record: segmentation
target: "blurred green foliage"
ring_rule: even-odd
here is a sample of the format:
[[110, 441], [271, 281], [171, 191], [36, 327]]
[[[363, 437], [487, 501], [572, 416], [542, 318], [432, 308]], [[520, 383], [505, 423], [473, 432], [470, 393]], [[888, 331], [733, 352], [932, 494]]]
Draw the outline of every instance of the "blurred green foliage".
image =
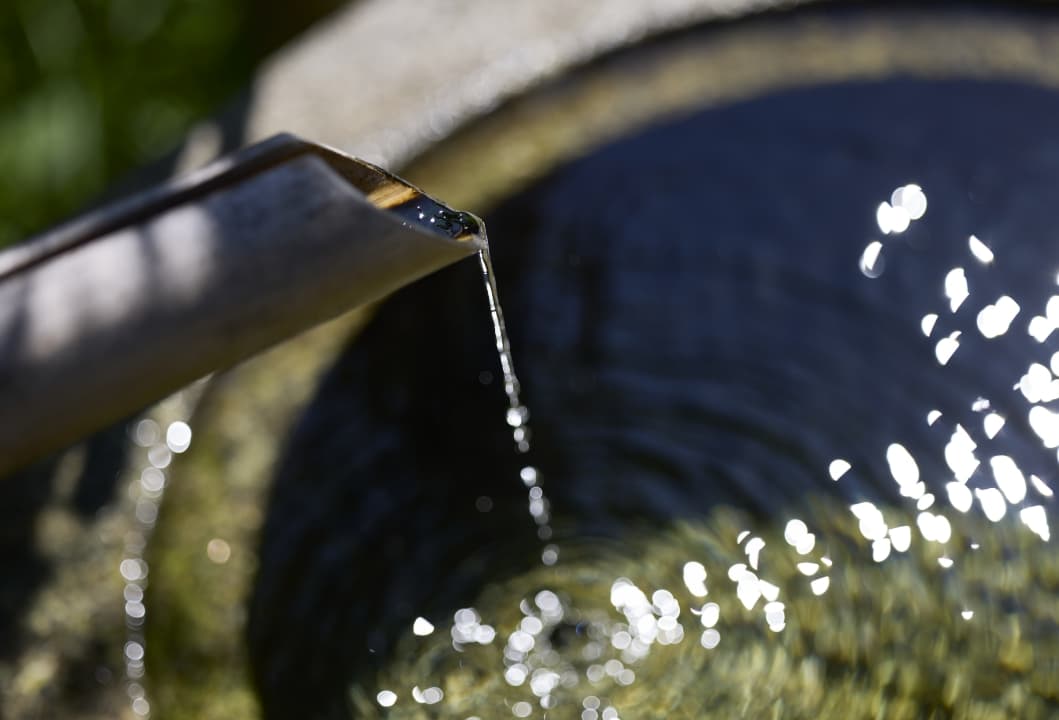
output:
[[302, 2], [238, 0], [0, 0], [0, 247], [23, 238], [77, 211], [121, 175], [171, 150], [194, 121], [214, 112], [246, 85], [262, 57], [337, 5], [342, 0], [309, 0]]

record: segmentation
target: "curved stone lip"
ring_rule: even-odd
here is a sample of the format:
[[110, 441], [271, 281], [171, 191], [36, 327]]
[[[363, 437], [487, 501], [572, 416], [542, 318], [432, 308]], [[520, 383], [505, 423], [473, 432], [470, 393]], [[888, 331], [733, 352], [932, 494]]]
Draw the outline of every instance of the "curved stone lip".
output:
[[559, 0], [543, 0], [527, 3], [480, 0], [444, 0], [425, 13], [419, 0], [361, 0], [332, 15], [271, 59], [255, 78], [245, 126], [245, 141], [256, 141], [283, 130], [333, 146], [374, 163], [392, 167], [404, 162], [471, 118], [484, 113], [547, 78], [613, 50], [668, 31], [698, 23], [805, 4], [816, 0], [664, 0], [648, 3], [637, 0], [588, 0], [576, 3]]
[[[1059, 18], [1031, 0], [1013, 5], [914, 7], [809, 2], [789, 12], [753, 15], [730, 22], [696, 24], [652, 41], [620, 49], [544, 82], [467, 122], [405, 162], [400, 172], [424, 187], [442, 188], [454, 205], [473, 207], [486, 215], [499, 201], [530, 186], [556, 167], [591, 152], [623, 136], [643, 130], [663, 117], [673, 117], [812, 85], [871, 82], [894, 76], [925, 79], [945, 78], [972, 81], [1003, 79], [1059, 88], [1059, 71], [1054, 60], [1059, 44]], [[969, 57], [966, 47], [979, 49]]]

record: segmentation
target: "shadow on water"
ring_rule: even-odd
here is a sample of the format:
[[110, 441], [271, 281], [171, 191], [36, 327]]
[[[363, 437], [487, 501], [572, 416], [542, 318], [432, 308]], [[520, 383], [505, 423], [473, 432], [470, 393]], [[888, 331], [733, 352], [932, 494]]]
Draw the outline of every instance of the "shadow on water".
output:
[[[925, 479], [952, 477], [941, 452], [954, 424], [981, 426], [970, 404], [982, 396], [1008, 419], [1002, 442], [1026, 473], [1053, 474], [1054, 456], [1041, 450], [1012, 386], [1042, 349], [1017, 323], [1003, 340], [985, 340], [974, 326], [976, 312], [1005, 292], [1016, 297], [1025, 322], [1055, 292], [1054, 195], [1059, 189], [1059, 142], [1051, 120], [1059, 110], [1059, 95], [1016, 83], [898, 80], [800, 89], [701, 113], [649, 129], [563, 167], [487, 217], [514, 354], [535, 433], [532, 460], [542, 471], [558, 536], [622, 537], [632, 527], [661, 527], [729, 503], [764, 518], [817, 492], [859, 500], [899, 501], [897, 488], [879, 460], [896, 441], [913, 454]], [[290, 441], [269, 506], [248, 630], [257, 683], [269, 717], [344, 717], [349, 679], [383, 665], [396, 632], [418, 615], [442, 617], [474, 594], [476, 580], [528, 568], [536, 547], [502, 414], [504, 406], [482, 288], [470, 262], [405, 290], [388, 303], [328, 375]], [[898, 237], [881, 235], [875, 208], [905, 183], [919, 183], [930, 201], [926, 215]], [[964, 313], [949, 313], [941, 279], [954, 266], [964, 266], [972, 294]], [[871, 280], [857, 269], [864, 247], [875, 238], [885, 240], [883, 273]], [[962, 330], [960, 349], [944, 368], [935, 358], [936, 339]], [[966, 252], [970, 233], [985, 239], [997, 257], [987, 269]], [[837, 485], [827, 477], [828, 461], [847, 458], [855, 469]], [[919, 325], [929, 311], [941, 315], [933, 337], [925, 341]], [[931, 408], [943, 412], [947, 430], [923, 422]]]

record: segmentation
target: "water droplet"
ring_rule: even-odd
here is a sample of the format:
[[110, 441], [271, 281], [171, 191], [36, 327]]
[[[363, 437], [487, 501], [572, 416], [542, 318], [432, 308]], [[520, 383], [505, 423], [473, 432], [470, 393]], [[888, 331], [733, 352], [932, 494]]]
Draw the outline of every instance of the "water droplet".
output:
[[520, 428], [529, 420], [529, 413], [528, 408], [523, 405], [514, 407], [510, 407], [507, 411], [506, 416], [506, 420], [509, 426], [513, 428]]

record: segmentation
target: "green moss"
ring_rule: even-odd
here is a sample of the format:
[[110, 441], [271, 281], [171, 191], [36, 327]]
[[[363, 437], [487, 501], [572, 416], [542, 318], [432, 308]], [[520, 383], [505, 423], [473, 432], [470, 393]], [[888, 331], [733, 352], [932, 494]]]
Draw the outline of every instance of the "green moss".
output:
[[146, 556], [152, 570], [147, 599], [146, 649], [150, 698], [157, 720], [234, 720], [257, 717], [257, 704], [249, 682], [244, 638], [245, 604], [256, 566], [256, 544], [272, 468], [290, 423], [309, 395], [327, 361], [367, 314], [361, 311], [335, 320], [276, 348], [211, 381], [191, 423], [196, 436], [190, 450], [174, 464], [166, 497]]
[[[816, 536], [815, 548], [802, 555], [784, 539], [783, 512], [774, 521], [762, 524], [723, 507], [707, 518], [656, 533], [629, 536], [619, 545], [565, 544], [557, 566], [532, 569], [509, 581], [486, 585], [474, 606], [482, 621], [496, 629], [496, 639], [488, 645], [468, 644], [454, 651], [449, 627], [440, 626], [428, 638], [407, 634], [378, 678], [360, 678], [350, 691], [360, 718], [506, 717], [523, 701], [541, 718], [540, 693], [531, 692], [531, 679], [515, 686], [504, 680], [506, 642], [528, 617], [545, 617], [533, 604], [536, 593], [548, 589], [562, 600], [563, 620], [545, 623], [533, 648], [521, 661], [530, 678], [552, 670], [565, 680], [552, 691], [547, 718], [580, 718], [587, 697], [630, 717], [703, 718], [1044, 718], [1054, 716], [1059, 660], [1054, 614], [1057, 589], [1051, 547], [1013, 519], [994, 524], [975, 514], [950, 513], [953, 535], [946, 543], [927, 542], [913, 528], [911, 548], [877, 563], [848, 507], [824, 500], [803, 517]], [[657, 590], [669, 590], [679, 604], [683, 639], [673, 644], [651, 639], [642, 657], [630, 657], [618, 633], [636, 634], [634, 621], [612, 604], [614, 582], [624, 577], [651, 599]], [[773, 630], [766, 618], [767, 593], [748, 608], [740, 598], [730, 568], [750, 565], [757, 579], [774, 584], [777, 601], [783, 603], [784, 628]], [[705, 603], [717, 603], [719, 643], [709, 650], [703, 646], [700, 612]], [[708, 595], [696, 598], [682, 580], [683, 568], [689, 560], [704, 564]], [[883, 508], [889, 526], [917, 526], [915, 512]], [[440, 687], [445, 697], [434, 705], [413, 699], [414, 688]], [[383, 711], [374, 699], [381, 688], [398, 693], [397, 704]], [[600, 671], [614, 661], [635, 674], [632, 680]], [[755, 563], [746, 553], [754, 537], [765, 542]], [[826, 576], [831, 582], [825, 593], [815, 593], [810, 582]], [[662, 614], [647, 601], [649, 626]], [[818, 569], [807, 575], [797, 564], [815, 562]], [[577, 625], [577, 635], [561, 634]], [[1021, 579], [1012, 585], [1009, 570]]]

